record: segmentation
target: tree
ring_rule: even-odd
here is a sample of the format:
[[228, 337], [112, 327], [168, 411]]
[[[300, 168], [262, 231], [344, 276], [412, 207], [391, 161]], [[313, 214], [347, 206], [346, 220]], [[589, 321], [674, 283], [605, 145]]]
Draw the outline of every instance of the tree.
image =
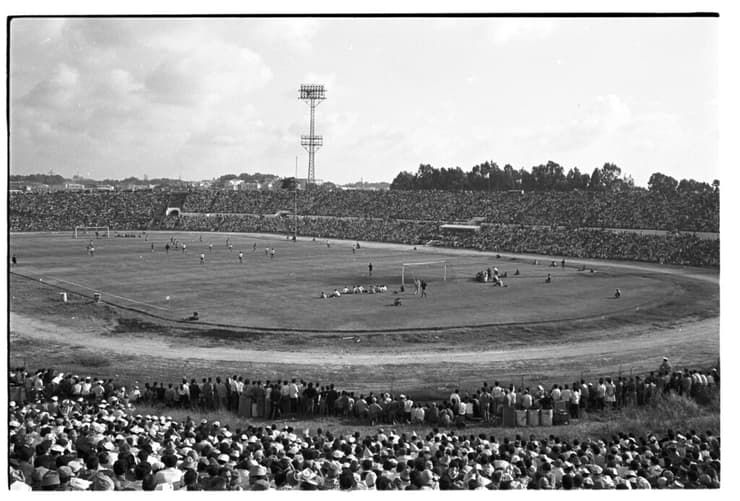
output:
[[619, 184], [619, 177], [621, 174], [621, 170], [616, 164], [610, 163], [605, 163], [601, 170], [601, 183], [605, 189], [611, 191], [615, 189]]
[[503, 184], [502, 189], [508, 190], [515, 189], [517, 182], [519, 179], [518, 172], [509, 164], [505, 164], [503, 171]]
[[288, 178], [283, 178], [281, 181], [280, 188], [284, 190], [288, 190], [291, 191], [295, 190], [297, 186], [297, 181], [295, 177], [286, 177]]
[[403, 171], [397, 175], [390, 185], [390, 190], [412, 190], [416, 188], [416, 179], [414, 175], [407, 171]]
[[596, 168], [592, 173], [589, 183], [588, 188], [591, 191], [600, 191], [604, 189], [602, 178], [602, 174], [600, 169]]
[[648, 188], [650, 192], [659, 193], [665, 195], [675, 194], [679, 182], [671, 176], [667, 176], [661, 173], [653, 173], [649, 179], [648, 184]]
[[679, 183], [677, 187], [677, 191], [683, 193], [697, 193], [708, 192], [712, 191], [712, 187], [706, 183], [696, 181], [692, 179], [682, 179]]
[[566, 177], [566, 181], [567, 189], [575, 189], [584, 190], [588, 188], [590, 177], [588, 174], [582, 174], [576, 166], [568, 171]]

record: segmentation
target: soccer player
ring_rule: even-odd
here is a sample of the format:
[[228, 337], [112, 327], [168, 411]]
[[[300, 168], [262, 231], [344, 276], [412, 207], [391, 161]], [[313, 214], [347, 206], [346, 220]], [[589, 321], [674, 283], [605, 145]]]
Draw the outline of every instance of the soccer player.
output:
[[170, 245], [168, 242], [165, 246], [166, 254], [168, 254], [170, 249]]
[[617, 298], [621, 297], [621, 290], [618, 288], [617, 287], [615, 293], [614, 297]]
[[151, 246], [151, 252], [153, 253], [155, 251], [154, 248], [154, 243], [151, 243], [150, 248]]
[[228, 248], [230, 244], [230, 238], [227, 237], [226, 240], [226, 247]]
[[212, 253], [213, 249], [213, 244], [211, 243], [209, 243], [209, 253]]
[[243, 261], [243, 252], [241, 251], [239, 251], [238, 258], [240, 265]]
[[182, 245], [182, 252], [185, 253], [186, 251], [186, 245], [184, 242]]
[[269, 256], [269, 251], [270, 251], [269, 247], [266, 247], [265, 250], [265, 256]]
[[369, 277], [373, 276], [372, 275], [373, 267], [372, 263], [369, 263], [368, 265]]
[[13, 254], [11, 258], [11, 262], [13, 266], [17, 264], [17, 259], [15, 254]]
[[561, 262], [561, 266], [564, 270], [565, 266], [565, 259], [563, 258]]
[[254, 244], [253, 242], [253, 252], [256, 252], [257, 245], [256, 241]]
[[551, 274], [548, 273], [548, 274], [545, 280], [545, 283], [551, 283]]
[[233, 244], [229, 243], [228, 247], [229, 249], [229, 251], [233, 251]]
[[202, 239], [202, 235], [199, 235], [199, 242], [203, 243], [201, 242], [203, 241]]
[[274, 248], [273, 247], [270, 251], [270, 258], [273, 259], [275, 255], [276, 252]]
[[202, 253], [200, 255], [200, 264], [204, 264], [205, 262], [205, 255], [206, 254]]
[[421, 297], [426, 297], [427, 295], [426, 291], [427, 289], [427, 283], [423, 280], [420, 281], [421, 291]]

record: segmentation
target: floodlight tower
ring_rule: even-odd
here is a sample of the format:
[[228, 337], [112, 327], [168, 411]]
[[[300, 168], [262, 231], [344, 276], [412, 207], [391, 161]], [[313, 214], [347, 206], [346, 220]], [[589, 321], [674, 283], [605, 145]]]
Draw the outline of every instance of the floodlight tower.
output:
[[299, 92], [299, 98], [309, 104], [310, 108], [310, 128], [309, 135], [301, 135], [301, 144], [309, 154], [308, 173], [306, 183], [307, 190], [311, 185], [315, 184], [315, 161], [314, 159], [315, 153], [323, 144], [323, 137], [320, 135], [315, 135], [315, 109], [321, 101], [326, 100], [324, 85], [310, 84], [301, 84]]

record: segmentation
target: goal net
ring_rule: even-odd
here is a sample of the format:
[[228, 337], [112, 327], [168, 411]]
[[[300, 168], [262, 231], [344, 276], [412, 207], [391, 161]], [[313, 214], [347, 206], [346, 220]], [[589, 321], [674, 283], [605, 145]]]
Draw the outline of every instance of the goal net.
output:
[[403, 286], [416, 280], [421, 280], [428, 281], [439, 280], [446, 281], [448, 274], [448, 265], [446, 260], [438, 260], [436, 261], [402, 263], [401, 276], [401, 282]]
[[108, 226], [75, 226], [74, 231], [74, 238], [77, 239], [82, 238], [89, 239], [94, 237], [97, 238], [110, 238], [110, 231]]

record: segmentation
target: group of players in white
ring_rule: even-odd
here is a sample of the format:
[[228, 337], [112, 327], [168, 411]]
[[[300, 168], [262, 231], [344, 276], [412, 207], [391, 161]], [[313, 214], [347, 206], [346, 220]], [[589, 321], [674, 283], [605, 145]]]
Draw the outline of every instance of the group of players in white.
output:
[[357, 294], [370, 293], [368, 294], [384, 293], [388, 291], [388, 287], [385, 285], [376, 285], [378, 284], [365, 287], [360, 285], [356, 285], [351, 288], [347, 286], [341, 289], [334, 289], [334, 291], [328, 294], [323, 291], [320, 294], [320, 298], [325, 299], [330, 298], [341, 297], [342, 295]]

